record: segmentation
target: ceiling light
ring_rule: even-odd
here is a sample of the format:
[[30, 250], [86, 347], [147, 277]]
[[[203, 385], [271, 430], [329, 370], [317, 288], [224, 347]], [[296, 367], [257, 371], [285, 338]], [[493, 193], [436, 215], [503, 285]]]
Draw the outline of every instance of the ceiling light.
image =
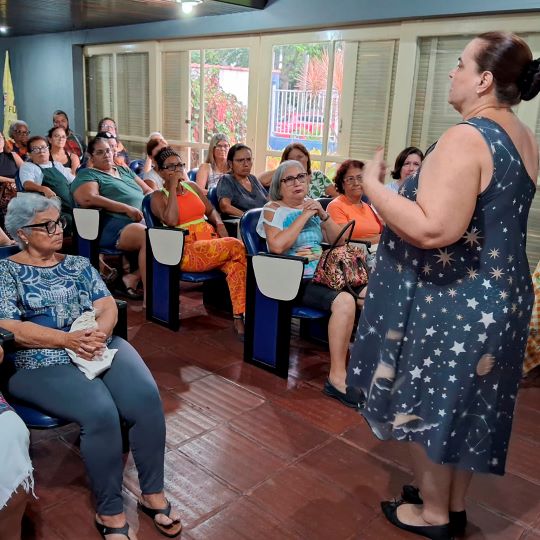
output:
[[8, 29], [8, 27], [6, 26], [0, 26], [0, 33], [4, 34], [7, 33]]
[[201, 1], [203, 0], [181, 0], [181, 8], [183, 12], [183, 13], [188, 14], [192, 12], [194, 7], [203, 2]]

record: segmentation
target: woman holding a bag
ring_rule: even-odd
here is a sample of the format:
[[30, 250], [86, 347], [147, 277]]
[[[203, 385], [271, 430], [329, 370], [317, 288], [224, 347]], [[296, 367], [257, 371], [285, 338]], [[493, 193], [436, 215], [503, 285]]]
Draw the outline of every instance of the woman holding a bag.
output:
[[[333, 242], [342, 230], [322, 208], [318, 201], [306, 198], [308, 186], [308, 175], [300, 162], [289, 160], [280, 164], [273, 175], [269, 191], [270, 202], [266, 204], [257, 227], [257, 232], [266, 240], [270, 252], [274, 253], [307, 257], [309, 261], [304, 270], [304, 277], [312, 278], [322, 253], [321, 242]], [[328, 327], [328, 333], [331, 365], [329, 376], [324, 387], [324, 393], [351, 407], [357, 407], [358, 403], [354, 396], [347, 390], [345, 382], [348, 345], [353, 328], [356, 310], [356, 303], [353, 295], [345, 291], [337, 291], [316, 283], [309, 282], [301, 289], [298, 300], [303, 304], [316, 309], [331, 311]]]

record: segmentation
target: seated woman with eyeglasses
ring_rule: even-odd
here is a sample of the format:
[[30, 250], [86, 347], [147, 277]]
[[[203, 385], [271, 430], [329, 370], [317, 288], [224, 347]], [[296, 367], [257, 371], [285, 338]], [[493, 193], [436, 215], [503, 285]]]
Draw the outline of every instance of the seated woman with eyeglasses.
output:
[[28, 140], [28, 151], [31, 161], [23, 164], [19, 171], [20, 180], [25, 192], [37, 192], [48, 198], [58, 196], [61, 202], [61, 213], [67, 224], [66, 236], [71, 235], [73, 228], [73, 198], [69, 189], [74, 177], [71, 171], [60, 163], [51, 159], [48, 142], [44, 136], [34, 136]]
[[[273, 253], [306, 257], [309, 261], [304, 270], [304, 277], [312, 278], [322, 251], [321, 242], [334, 242], [342, 227], [336, 224], [328, 213], [324, 211], [318, 201], [307, 198], [308, 183], [308, 175], [301, 163], [292, 159], [280, 164], [274, 173], [270, 186], [269, 194], [270, 202], [265, 205], [257, 227], [258, 234], [266, 239], [269, 251]], [[337, 291], [310, 281], [302, 287], [297, 300], [303, 305], [330, 312], [328, 331], [331, 367], [329, 376], [324, 386], [324, 393], [350, 407], [358, 407], [358, 401], [346, 387], [346, 367], [348, 348], [356, 314], [356, 300], [349, 292]]]
[[50, 147], [50, 155], [52, 160], [58, 162], [66, 168], [70, 169], [72, 174], [75, 175], [80, 165], [80, 159], [76, 154], [68, 150], [66, 146], [67, 136], [65, 129], [60, 126], [51, 128], [48, 133], [48, 139]]
[[356, 221], [351, 237], [356, 240], [368, 241], [373, 244], [378, 244], [383, 228], [383, 224], [371, 206], [367, 203], [362, 201], [363, 191], [362, 184], [364, 163], [357, 160], [347, 160], [341, 164], [336, 173], [334, 181], [337, 190], [340, 195], [328, 204], [327, 211], [336, 223], [344, 225], [352, 220]]
[[[164, 494], [165, 421], [158, 388], [140, 355], [129, 343], [112, 333], [118, 318], [116, 304], [99, 275], [86, 258], [58, 253], [62, 245], [63, 222], [58, 201], [35, 195], [14, 198], [9, 204], [6, 219], [7, 229], [20, 245], [20, 252], [0, 262], [0, 325], [14, 334], [17, 350], [7, 358], [14, 363], [15, 371], [8, 384], [10, 394], [56, 416], [80, 424], [80, 448], [96, 503], [96, 526], [104, 538], [114, 534], [129, 539], [129, 529], [123, 507], [122, 478], [123, 471], [121, 421], [125, 421], [129, 430], [129, 441], [136, 464], [141, 490], [138, 508], [153, 517], [156, 527], [167, 536], [177, 535], [181, 528], [179, 517], [171, 508]], [[66, 350], [75, 352], [83, 360], [91, 361], [100, 356], [105, 347], [117, 350], [109, 368], [91, 380], [71, 360]], [[94, 311], [96, 325], [85, 329], [70, 331], [73, 322], [83, 313]]]
[[268, 196], [265, 190], [254, 175], [251, 174], [253, 162], [251, 149], [246, 145], [237, 143], [229, 149], [227, 156], [227, 163], [232, 173], [223, 175], [217, 185], [217, 195], [221, 213], [229, 216], [240, 217], [249, 209], [262, 207], [268, 201]]
[[218, 269], [225, 273], [233, 308], [234, 327], [237, 334], [241, 339], [244, 334], [243, 316], [245, 309], [246, 283], [246, 260], [245, 249], [241, 241], [229, 236], [219, 215], [197, 184], [186, 179], [185, 166], [176, 150], [167, 146], [155, 155], [157, 170], [163, 180], [163, 189], [152, 196], [151, 205], [152, 211], [165, 225], [188, 230], [189, 234], [185, 238], [185, 244], [181, 266], [182, 270], [188, 272], [199, 272]]
[[140, 279], [144, 290], [146, 281], [146, 239], [141, 208], [144, 195], [152, 191], [129, 167], [114, 166], [113, 153], [107, 139], [96, 137], [89, 142], [88, 150], [93, 166], [80, 170], [71, 186], [75, 201], [83, 208], [100, 208], [104, 210], [100, 218], [102, 222], [100, 242], [100, 247], [125, 251], [133, 251], [138, 253], [138, 271], [126, 274], [122, 278], [125, 288], [123, 294], [132, 299], [141, 299], [136, 290]]
[[19, 155], [23, 160], [27, 158], [27, 150], [28, 140], [31, 132], [30, 131], [27, 123], [22, 120], [15, 120], [10, 126], [8, 132], [10, 139], [7, 143], [7, 149]]

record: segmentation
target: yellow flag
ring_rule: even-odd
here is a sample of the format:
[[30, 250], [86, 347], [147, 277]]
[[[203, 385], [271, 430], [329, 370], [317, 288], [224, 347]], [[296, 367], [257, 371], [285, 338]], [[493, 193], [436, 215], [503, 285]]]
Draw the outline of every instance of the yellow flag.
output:
[[17, 118], [17, 112], [15, 104], [15, 99], [11, 75], [9, 59], [9, 53], [7, 50], [6, 52], [4, 68], [3, 87], [4, 115], [4, 125], [3, 132], [6, 138], [8, 137], [8, 131], [9, 127]]

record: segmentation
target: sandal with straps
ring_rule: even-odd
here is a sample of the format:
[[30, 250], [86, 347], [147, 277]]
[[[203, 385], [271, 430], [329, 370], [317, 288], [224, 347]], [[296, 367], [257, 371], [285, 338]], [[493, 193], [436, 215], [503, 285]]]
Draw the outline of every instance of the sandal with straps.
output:
[[97, 521], [97, 518], [95, 521], [95, 525], [98, 531], [104, 539], [109, 535], [117, 534], [126, 536], [130, 540], [129, 531], [129, 526], [127, 522], [123, 527], [110, 527], [103, 524]]
[[[157, 530], [163, 535], [170, 538], [173, 538], [179, 535], [182, 529], [182, 525], [179, 519], [172, 520], [170, 524], [165, 525], [157, 522], [155, 518], [158, 514], [162, 514], [170, 518], [171, 505], [168, 499], [166, 508], [158, 509], [154, 509], [146, 506], [139, 501], [137, 504], [138, 508], [152, 519]], [[179, 525], [178, 531], [171, 532], [174, 528]]]

